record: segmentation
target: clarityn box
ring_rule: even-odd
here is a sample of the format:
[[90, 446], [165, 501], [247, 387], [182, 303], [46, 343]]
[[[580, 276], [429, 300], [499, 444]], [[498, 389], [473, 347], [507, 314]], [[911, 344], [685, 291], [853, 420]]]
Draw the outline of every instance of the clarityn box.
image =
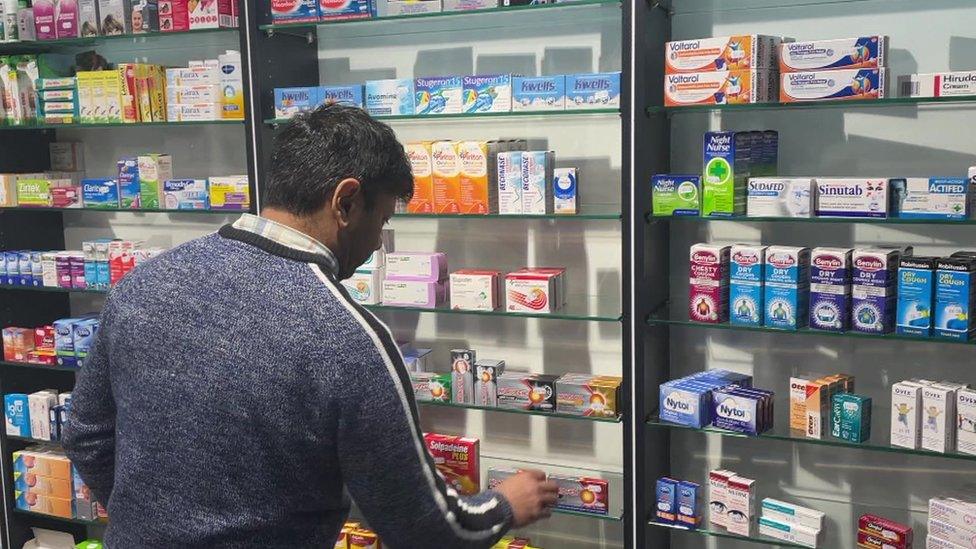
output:
[[763, 516], [759, 517], [759, 524], [758, 531], [760, 535], [803, 546], [814, 548], [818, 547], [818, 543], [819, 531], [799, 524], [793, 523], [769, 516]]
[[431, 144], [432, 172], [434, 199], [434, 213], [460, 214], [461, 191], [460, 186], [460, 159], [458, 155], [457, 142], [451, 141], [437, 141]]
[[813, 209], [814, 181], [810, 178], [793, 178], [753, 177], [748, 180], [746, 191], [746, 212], [749, 217], [780, 217], [803, 218], [811, 217]]
[[731, 247], [730, 254], [730, 280], [729, 299], [730, 309], [729, 316], [731, 324], [751, 326], [762, 326], [763, 320], [763, 288], [766, 247], [753, 245], [737, 244]]
[[522, 160], [522, 151], [509, 151], [507, 152], [499, 152], [497, 156], [497, 180], [498, 214], [518, 215], [523, 213], [523, 209]]
[[499, 289], [500, 275], [499, 271], [465, 269], [450, 274], [450, 304], [452, 309], [463, 310], [490, 311], [496, 310], [500, 306]]
[[765, 35], [737, 35], [667, 42], [665, 50], [665, 70], [667, 74], [765, 68], [770, 69], [777, 67], [777, 48], [784, 38]]
[[481, 359], [475, 363], [474, 401], [475, 405], [493, 407], [497, 406], [497, 379], [504, 371], [506, 363], [502, 360]]
[[382, 295], [383, 303], [388, 305], [432, 309], [444, 304], [446, 296], [446, 289], [444, 281], [392, 280], [387, 278], [383, 283]]
[[900, 258], [898, 273], [896, 324], [896, 330], [897, 334], [926, 337], [931, 336], [934, 316], [934, 301], [935, 279], [938, 258], [930, 257], [909, 256]]
[[451, 351], [451, 391], [452, 389], [451, 401], [455, 403], [464, 404], [474, 404], [474, 365], [476, 361], [476, 353], [474, 350], [462, 349], [456, 349]]
[[950, 339], [971, 340], [976, 332], [976, 325], [971, 319], [976, 309], [976, 258], [970, 257], [954, 257], [940, 259], [937, 264], [935, 294], [935, 308], [934, 333], [936, 337]]
[[585, 110], [615, 108], [620, 107], [620, 72], [566, 75], [566, 110]]
[[933, 384], [922, 387], [922, 414], [923, 420], [921, 442], [921, 449], [942, 453], [950, 452], [955, 449], [955, 439], [957, 388], [941, 384]]
[[880, 218], [888, 217], [889, 199], [889, 180], [884, 178], [816, 178], [816, 216], [821, 217]]
[[419, 78], [415, 79], [415, 114], [420, 115], [461, 114], [462, 110], [462, 79], [458, 75], [448, 77], [439, 77]]
[[530, 77], [513, 76], [512, 81], [512, 111], [541, 111], [564, 110], [566, 106], [566, 88], [565, 75]]
[[885, 67], [887, 55], [887, 36], [875, 35], [850, 38], [820, 40], [782, 43], [779, 47], [779, 69], [781, 73], [843, 69], [872, 69]]
[[899, 78], [900, 96], [920, 98], [929, 97], [955, 97], [976, 95], [976, 71], [956, 71], [952, 72], [929, 73], [905, 75]]
[[512, 110], [512, 77], [509, 73], [499, 75], [485, 75], [463, 76], [462, 81], [462, 113], [508, 112]]
[[956, 412], [958, 420], [957, 422], [956, 445], [959, 452], [971, 455], [976, 455], [976, 390], [966, 388], [958, 389], [957, 396]]
[[689, 318], [697, 322], [714, 323], [724, 323], [728, 318], [729, 286], [729, 269], [730, 247], [705, 244], [697, 244], [691, 247], [689, 273], [690, 277]]
[[388, 80], [367, 81], [365, 85], [365, 103], [367, 111], [374, 116], [409, 115], [415, 114], [414, 80], [410, 79], [392, 79]]
[[924, 384], [913, 381], [903, 381], [892, 385], [891, 393], [892, 401], [890, 439], [893, 446], [915, 449], [920, 448], [923, 428], [923, 406], [922, 391]]
[[82, 196], [84, 208], [95, 209], [117, 209], [120, 207], [119, 190], [117, 179], [107, 178], [105, 179], [86, 179], [82, 181]]
[[703, 139], [702, 215], [706, 217], [728, 217], [736, 215], [742, 215], [745, 211], [746, 202], [745, 191], [748, 167], [751, 156], [752, 136], [746, 132], [705, 132]]
[[810, 249], [784, 246], [771, 246], [767, 248], [764, 278], [764, 326], [771, 328], [793, 330], [804, 327], [808, 319], [809, 291], [809, 267]]
[[799, 525], [817, 531], [822, 530], [825, 513], [772, 498], [764, 498], [761, 503], [761, 511], [763, 516], [781, 522]]
[[578, 185], [579, 177], [579, 169], [575, 167], [565, 167], [563, 168], [555, 168], [553, 171], [552, 183], [553, 203], [553, 213], [561, 215], [574, 215], [579, 214], [580, 208], [579, 189]]
[[434, 196], [432, 157], [432, 142], [426, 141], [424, 142], [408, 142], [405, 148], [407, 156], [410, 161], [414, 182], [414, 193], [407, 205], [407, 212], [412, 213], [434, 213], [435, 209]]
[[786, 73], [782, 75], [779, 89], [781, 102], [785, 103], [815, 101], [857, 100], [882, 99], [886, 97], [887, 89], [886, 68], [877, 69], [850, 69]]
[[138, 162], [138, 157], [130, 157], [121, 159], [117, 162], [118, 174], [117, 180], [119, 188], [120, 208], [125, 209], [137, 209], [141, 207], [141, 188], [139, 183]]
[[522, 151], [521, 156], [522, 203], [522, 213], [539, 215], [553, 213], [553, 190], [549, 183], [552, 178], [554, 166], [554, 153], [550, 151]]
[[664, 91], [665, 106], [672, 107], [696, 105], [747, 104], [774, 101], [777, 95], [778, 83], [775, 73], [764, 70], [735, 70], [731, 71], [679, 74], [669, 74], [665, 76]]
[[383, 302], [383, 276], [384, 272], [381, 270], [363, 271], [358, 270], [349, 278], [342, 281], [352, 299], [358, 303], [365, 304], [375, 305]]
[[897, 217], [915, 219], [965, 220], [968, 216], [969, 183], [967, 178], [955, 177], [935, 177], [931, 178], [909, 178], [891, 181], [892, 193], [896, 187], [899, 191], [897, 198]]
[[827, 248], [821, 247], [812, 249], [810, 263], [810, 313], [809, 324], [811, 328], [822, 330], [842, 332], [849, 329], [852, 286], [852, 250], [847, 248]]
[[652, 190], [652, 215], [657, 216], [699, 216], [701, 211], [701, 176], [695, 175], [672, 175], [665, 174], [652, 176], [651, 182]]
[[678, 481], [667, 477], [662, 477], [656, 481], [656, 496], [655, 521], [660, 523], [669, 524], [677, 524], [677, 503]]

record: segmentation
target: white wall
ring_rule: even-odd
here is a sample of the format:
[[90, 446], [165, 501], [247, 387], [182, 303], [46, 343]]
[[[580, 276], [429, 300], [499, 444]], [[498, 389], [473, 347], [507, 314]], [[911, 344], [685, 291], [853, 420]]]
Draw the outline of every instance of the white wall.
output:
[[[916, 546], [924, 544], [926, 503], [930, 496], [950, 493], [971, 480], [974, 467], [969, 462], [790, 443], [674, 433], [671, 452], [674, 476], [703, 482], [708, 470], [719, 465], [759, 479], [760, 495], [781, 498], [824, 510], [829, 516], [822, 547], [853, 548], [857, 517], [870, 511], [915, 526]], [[976, 120], [974, 108], [947, 106], [749, 111], [718, 114], [676, 114], [672, 121], [672, 171], [694, 173], [701, 170], [701, 135], [707, 130], [777, 129], [780, 134], [780, 173], [787, 175], [919, 176], [962, 175], [976, 160], [972, 129]], [[801, 40], [880, 34], [890, 35], [890, 71], [893, 75], [976, 68], [976, 4], [960, 0], [868, 0], [845, 3], [803, 0], [675, 0], [674, 39], [753, 33], [784, 35]], [[890, 384], [916, 376], [976, 383], [971, 367], [976, 349], [967, 346], [672, 328], [671, 372], [674, 378], [707, 368], [726, 368], [753, 373], [756, 385], [777, 391], [778, 422], [786, 422], [788, 377], [799, 372], [849, 372], [857, 377], [857, 392], [874, 397], [873, 441], [888, 441]], [[916, 246], [916, 253], [941, 254], [976, 246], [971, 227], [888, 226], [845, 224], [692, 222], [674, 221], [671, 234], [671, 298], [680, 317], [687, 299], [687, 247], [696, 242], [747, 242], [796, 245], [853, 246], [908, 243]], [[705, 541], [699, 536], [675, 534], [674, 547], [749, 547], [750, 543]]]

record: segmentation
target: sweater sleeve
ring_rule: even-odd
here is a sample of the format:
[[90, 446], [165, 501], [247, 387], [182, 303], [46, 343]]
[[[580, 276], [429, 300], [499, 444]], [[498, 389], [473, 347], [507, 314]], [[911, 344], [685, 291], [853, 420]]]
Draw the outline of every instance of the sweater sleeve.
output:
[[83, 367], [78, 375], [75, 387], [72, 393], [71, 409], [63, 435], [63, 447], [85, 483], [92, 491], [96, 500], [107, 507], [114, 483], [115, 457], [115, 426], [116, 408], [110, 380], [110, 350], [111, 330], [110, 299], [106, 303], [94, 344]]
[[368, 331], [360, 351], [364, 362], [348, 364], [339, 422], [339, 454], [344, 481], [352, 497], [372, 528], [395, 547], [450, 549], [478, 549], [491, 547], [511, 526], [512, 512], [507, 500], [498, 493], [487, 491], [472, 497], [461, 497], [445, 481], [437, 470], [422, 438], [411, 387], [399, 353], [392, 350], [392, 338], [385, 330], [381, 332]]

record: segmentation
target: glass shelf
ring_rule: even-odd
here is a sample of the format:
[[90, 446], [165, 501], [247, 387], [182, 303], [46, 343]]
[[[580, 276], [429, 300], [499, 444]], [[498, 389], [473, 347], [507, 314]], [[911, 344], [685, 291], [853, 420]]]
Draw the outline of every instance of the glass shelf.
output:
[[72, 518], [71, 519], [29, 511], [27, 511], [20, 509], [13, 509], [14, 512], [23, 515], [56, 521], [90, 526], [104, 526], [108, 522], [95, 521], [91, 521]]
[[773, 102], [765, 103], [713, 105], [698, 105], [673, 107], [655, 106], [647, 108], [647, 114], [690, 112], [754, 111], [767, 110], [792, 109], [796, 110], [832, 108], [866, 108], [912, 106], [918, 106], [932, 104], [967, 106], [976, 103], [976, 95], [966, 97], [950, 97], [918, 98], [902, 97], [868, 100], [826, 101], [819, 101], [788, 103]]
[[610, 300], [596, 296], [570, 296], [564, 309], [549, 313], [508, 312], [501, 309], [493, 311], [479, 311], [455, 310], [445, 306], [430, 309], [402, 306], [380, 305], [365, 305], [366, 308], [375, 311], [400, 311], [418, 313], [433, 313], [497, 317], [536, 318], [562, 320], [606, 322], [618, 322], [623, 319], [616, 300]]
[[418, 399], [417, 404], [425, 406], [455, 408], [478, 410], [526, 415], [532, 415], [545, 417], [566, 418], [564, 419], [612, 423], [619, 423], [623, 420], [620, 416], [609, 418], [605, 417], [583, 416], [567, 414], [542, 412], [525, 410], [483, 406], [471, 404], [460, 404], [451, 402], [435, 401], [419, 401]]
[[784, 541], [772, 538], [755, 536], [747, 537], [729, 533], [704, 529], [691, 529], [686, 527], [660, 523], [653, 521], [648, 522], [649, 527], [650, 526], [670, 529], [699, 535], [761, 544], [770, 546], [785, 547], [795, 547], [806, 548], [807, 546]]
[[132, 214], [147, 213], [156, 213], [175, 214], [179, 215], [186, 214], [199, 215], [203, 214], [216, 215], [237, 215], [245, 213], [254, 213], [250, 210], [183, 210], [161, 209], [113, 209], [91, 208], [68, 208], [46, 207], [31, 207], [10, 206], [6, 207], [0, 207], [0, 212], [7, 210], [33, 212], [41, 211], [52, 212], [72, 212], [95, 213], [128, 213]]
[[4, 361], [0, 361], [0, 366], [9, 367], [27, 368], [51, 371], [57, 371], [76, 372], [80, 371], [78, 368], [61, 366], [51, 366], [47, 365], [23, 362]]
[[130, 34], [51, 40], [8, 42], [0, 43], [0, 54], [43, 52], [58, 48], [88, 47], [108, 42], [123, 42], [129, 40], [133, 43], [150, 42], [168, 38], [174, 38], [181, 39], [191, 35], [238, 33], [238, 28], [221, 28], [217, 29], [200, 29], [177, 32], [158, 32], [143, 34]]
[[109, 290], [103, 289], [75, 288], [52, 287], [44, 286], [27, 286], [0, 284], [0, 290], [25, 291], [33, 291], [55, 293], [79, 293], [102, 294], [106, 294]]
[[731, 12], [737, 12], [763, 10], [787, 10], [793, 8], [809, 7], [856, 3], [872, 0], [670, 0], [671, 10], [674, 15]]
[[622, 514], [615, 514], [601, 515], [576, 511], [559, 509], [552, 509], [553, 514], [576, 516], [584, 518], [608, 521], [622, 521], [623, 518]]
[[699, 328], [759, 332], [794, 335], [836, 337], [858, 339], [869, 339], [895, 341], [912, 341], [917, 342], [971, 345], [976, 342], [950, 339], [920, 337], [894, 334], [866, 334], [854, 332], [835, 332], [815, 330], [808, 328], [802, 328], [794, 331], [774, 329], [763, 327], [733, 326], [727, 323], [721, 324], [710, 324], [677, 319], [663, 318], [652, 316], [646, 320], [648, 325], [672, 325]]
[[282, 31], [290, 29], [304, 29], [320, 26], [349, 25], [371, 25], [376, 26], [388, 22], [396, 23], [390, 26], [390, 32], [402, 32], [402, 24], [411, 21], [424, 21], [452, 17], [474, 17], [515, 12], [534, 12], [561, 9], [576, 9], [587, 6], [614, 5], [619, 5], [621, 0], [577, 0], [555, 4], [546, 4], [500, 7], [476, 10], [450, 11], [423, 14], [390, 16], [365, 19], [342, 20], [298, 23], [261, 24], [259, 28], [264, 31]]
[[767, 439], [834, 447], [841, 447], [910, 455], [930, 456], [939, 458], [972, 461], [976, 461], [976, 455], [969, 455], [956, 452], [942, 453], [925, 450], [896, 447], [878, 442], [869, 441], [862, 443], [853, 443], [827, 436], [821, 439], [809, 438], [805, 437], [802, 431], [792, 431], [784, 427], [789, 425], [787, 417], [776, 417], [779, 426], [771, 430], [756, 436], [752, 436], [742, 433], [730, 431], [709, 426], [700, 429], [688, 426], [674, 424], [662, 421], [655, 416], [647, 420], [647, 425], [652, 427], [719, 435], [734, 438]]
[[[616, 108], [608, 109], [575, 110], [565, 111], [526, 111], [448, 114], [434, 115], [410, 115], [376, 116], [374, 118], [385, 121], [408, 121], [426, 123], [442, 120], [463, 119], [496, 119], [529, 118], [573, 117], [590, 116], [605, 116], [610, 115], [619, 116], [620, 110]], [[265, 119], [265, 124], [276, 126], [289, 123], [291, 119]]]
[[9, 439], [14, 440], [31, 443], [42, 443], [47, 444], [60, 445], [60, 441], [48, 441], [36, 439], [29, 437], [24, 437], [15, 435], [11, 435], [7, 434], [9, 435], [4, 435]]
[[669, 220], [676, 220], [694, 222], [713, 222], [718, 221], [750, 223], [780, 222], [787, 223], [821, 223], [832, 224], [845, 223], [868, 224], [915, 225], [976, 225], [976, 219], [951, 220], [941, 219], [921, 219], [899, 218], [878, 219], [864, 218], [812, 217], [800, 217], [796, 218], [784, 217], [749, 217], [745, 216], [723, 217], [677, 216], [653, 216], [648, 216], [649, 222], [653, 222]]
[[466, 214], [462, 215], [454, 214], [412, 213], [398, 213], [394, 215], [394, 219], [442, 219], [473, 220], [484, 219], [533, 220], [546, 219], [566, 221], [615, 220], [621, 220], [622, 216], [619, 211], [612, 211], [609, 205], [602, 208], [583, 208], [579, 214], [572, 215], [560, 214], [534, 214], [530, 215], [514, 214]]
[[107, 128], [122, 129], [152, 127], [187, 126], [226, 125], [243, 125], [244, 121], [240, 120], [211, 120], [209, 121], [158, 122], [123, 123], [67, 124], [44, 124], [22, 125], [0, 125], [0, 131], [19, 130], [69, 129], [84, 129]]

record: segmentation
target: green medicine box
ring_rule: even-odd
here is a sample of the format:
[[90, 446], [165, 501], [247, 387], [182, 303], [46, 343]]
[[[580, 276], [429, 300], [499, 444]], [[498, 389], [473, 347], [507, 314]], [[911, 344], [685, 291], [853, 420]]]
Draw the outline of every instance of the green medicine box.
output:
[[652, 176], [652, 214], [657, 217], [664, 216], [699, 216], [701, 211], [701, 177], [696, 175], [671, 175], [665, 174]]
[[870, 438], [872, 401], [870, 397], [849, 393], [837, 393], [832, 397], [831, 416], [831, 436], [850, 442], [858, 443], [865, 442]]

